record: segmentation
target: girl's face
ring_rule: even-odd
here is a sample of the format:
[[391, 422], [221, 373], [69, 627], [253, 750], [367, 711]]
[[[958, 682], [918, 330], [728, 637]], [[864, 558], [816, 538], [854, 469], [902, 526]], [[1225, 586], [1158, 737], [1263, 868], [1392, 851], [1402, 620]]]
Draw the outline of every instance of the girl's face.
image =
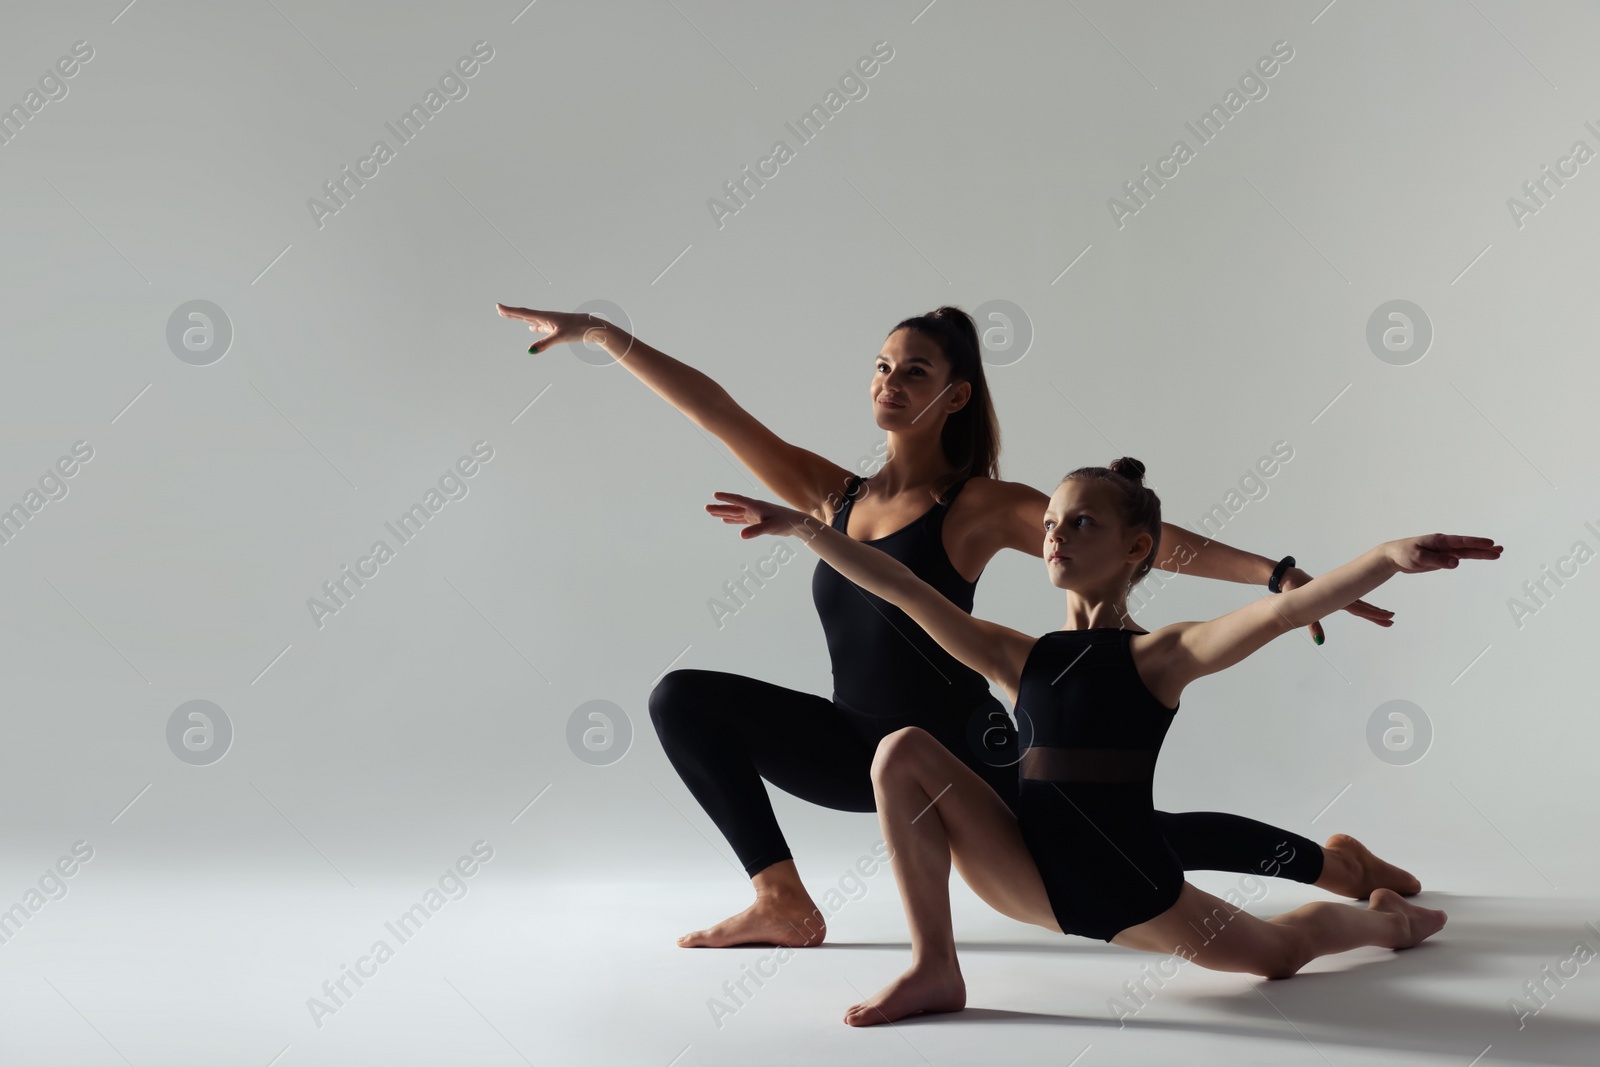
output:
[[1137, 566], [1149, 551], [1153, 540], [1148, 532], [1126, 530], [1115, 506], [1115, 491], [1101, 480], [1083, 477], [1070, 479], [1056, 487], [1042, 520], [1043, 553], [1051, 583], [1060, 588], [1083, 592], [1102, 590], [1126, 570]]
[[909, 329], [899, 329], [888, 337], [875, 360], [870, 389], [876, 422], [881, 429], [906, 431], [940, 426], [947, 415], [964, 405], [971, 392], [970, 383], [949, 381], [949, 362], [936, 342], [920, 333]]

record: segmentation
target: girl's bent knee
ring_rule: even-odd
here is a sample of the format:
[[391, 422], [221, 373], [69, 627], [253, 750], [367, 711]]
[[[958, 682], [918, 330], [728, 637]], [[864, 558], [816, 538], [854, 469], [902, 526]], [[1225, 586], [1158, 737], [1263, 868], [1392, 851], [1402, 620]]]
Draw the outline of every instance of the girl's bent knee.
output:
[[924, 746], [926, 741], [932, 740], [932, 736], [919, 727], [906, 727], [887, 734], [878, 742], [871, 767], [871, 774], [875, 780], [881, 780], [885, 777], [911, 770], [919, 753], [925, 750]]
[[1278, 943], [1263, 952], [1260, 957], [1252, 962], [1250, 972], [1269, 979], [1279, 979], [1291, 977], [1309, 962], [1311, 954], [1305, 937], [1296, 930], [1280, 939]]

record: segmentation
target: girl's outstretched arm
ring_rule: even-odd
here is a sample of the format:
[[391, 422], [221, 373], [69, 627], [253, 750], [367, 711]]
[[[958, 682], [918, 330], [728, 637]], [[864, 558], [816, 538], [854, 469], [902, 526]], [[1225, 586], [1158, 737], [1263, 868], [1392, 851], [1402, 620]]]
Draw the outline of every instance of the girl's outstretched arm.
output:
[[798, 510], [732, 493], [718, 492], [713, 495], [728, 503], [707, 505], [707, 512], [729, 523], [744, 524], [743, 539], [766, 534], [798, 536], [821, 558], [853, 583], [900, 608], [951, 655], [1002, 687], [1015, 704], [1017, 684], [1025, 661], [1037, 638], [966, 613], [888, 553], [864, 544]]
[[1193, 679], [1220, 671], [1240, 661], [1277, 636], [1336, 611], [1385, 582], [1393, 574], [1455, 568], [1461, 559], [1497, 559], [1503, 549], [1489, 538], [1455, 535], [1432, 534], [1382, 543], [1356, 559], [1281, 595], [1263, 597], [1233, 612], [1210, 621], [1177, 623], [1153, 632], [1150, 644], [1156, 660], [1156, 670], [1171, 688], [1180, 689]]
[[[1277, 561], [1204, 536], [1169, 522], [1163, 522], [1159, 549], [1153, 566], [1162, 570], [1196, 577], [1265, 586], [1274, 570]], [[1036, 556], [1042, 556], [1041, 521], [1050, 496], [1024, 483], [998, 482], [991, 522], [999, 527], [996, 543]], [[1355, 598], [1342, 609], [1384, 627], [1391, 625], [1394, 613]], [[1292, 567], [1283, 574], [1280, 585], [1286, 591], [1308, 583], [1313, 577], [1300, 567]], [[1313, 638], [1320, 644], [1325, 636], [1320, 620], [1309, 624]]]

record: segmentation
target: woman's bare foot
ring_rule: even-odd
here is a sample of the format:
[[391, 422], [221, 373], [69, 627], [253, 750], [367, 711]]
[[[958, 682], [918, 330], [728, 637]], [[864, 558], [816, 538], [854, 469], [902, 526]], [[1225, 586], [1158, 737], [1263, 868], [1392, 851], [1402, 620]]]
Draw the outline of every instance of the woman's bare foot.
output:
[[843, 1019], [847, 1025], [866, 1026], [893, 1021], [916, 1013], [949, 1012], [963, 1010], [966, 1002], [965, 984], [956, 961], [952, 958], [947, 965], [915, 964], [896, 979], [865, 1000], [847, 1009]]
[[1313, 884], [1328, 891], [1358, 899], [1368, 897], [1379, 888], [1391, 890], [1403, 896], [1413, 895], [1421, 891], [1421, 882], [1408, 872], [1377, 857], [1358, 840], [1345, 834], [1333, 834], [1324, 845], [1324, 874]]
[[1446, 913], [1441, 910], [1423, 908], [1406, 901], [1394, 891], [1380, 887], [1371, 893], [1369, 910], [1393, 913], [1403, 920], [1402, 931], [1395, 944], [1388, 947], [1400, 949], [1414, 946], [1442, 929], [1448, 919]]
[[684, 935], [677, 940], [679, 947], [723, 947], [755, 943], [805, 948], [822, 943], [827, 932], [823, 914], [803, 890], [799, 895], [762, 895], [747, 909], [709, 928]]

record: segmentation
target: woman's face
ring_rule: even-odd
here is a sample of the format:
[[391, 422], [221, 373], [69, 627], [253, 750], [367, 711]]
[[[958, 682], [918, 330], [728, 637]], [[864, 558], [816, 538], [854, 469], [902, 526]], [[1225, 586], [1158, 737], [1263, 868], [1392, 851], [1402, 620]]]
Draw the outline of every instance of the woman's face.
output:
[[1136, 566], [1150, 550], [1151, 538], [1147, 532], [1126, 530], [1116, 509], [1114, 489], [1101, 480], [1078, 477], [1057, 485], [1042, 520], [1043, 554], [1051, 583], [1059, 588], [1088, 591], [1110, 583], [1131, 564]]
[[946, 416], [964, 405], [971, 392], [970, 383], [949, 381], [949, 362], [936, 342], [917, 331], [901, 328], [888, 337], [875, 360], [870, 392], [878, 426], [883, 429], [908, 431], [940, 426]]

